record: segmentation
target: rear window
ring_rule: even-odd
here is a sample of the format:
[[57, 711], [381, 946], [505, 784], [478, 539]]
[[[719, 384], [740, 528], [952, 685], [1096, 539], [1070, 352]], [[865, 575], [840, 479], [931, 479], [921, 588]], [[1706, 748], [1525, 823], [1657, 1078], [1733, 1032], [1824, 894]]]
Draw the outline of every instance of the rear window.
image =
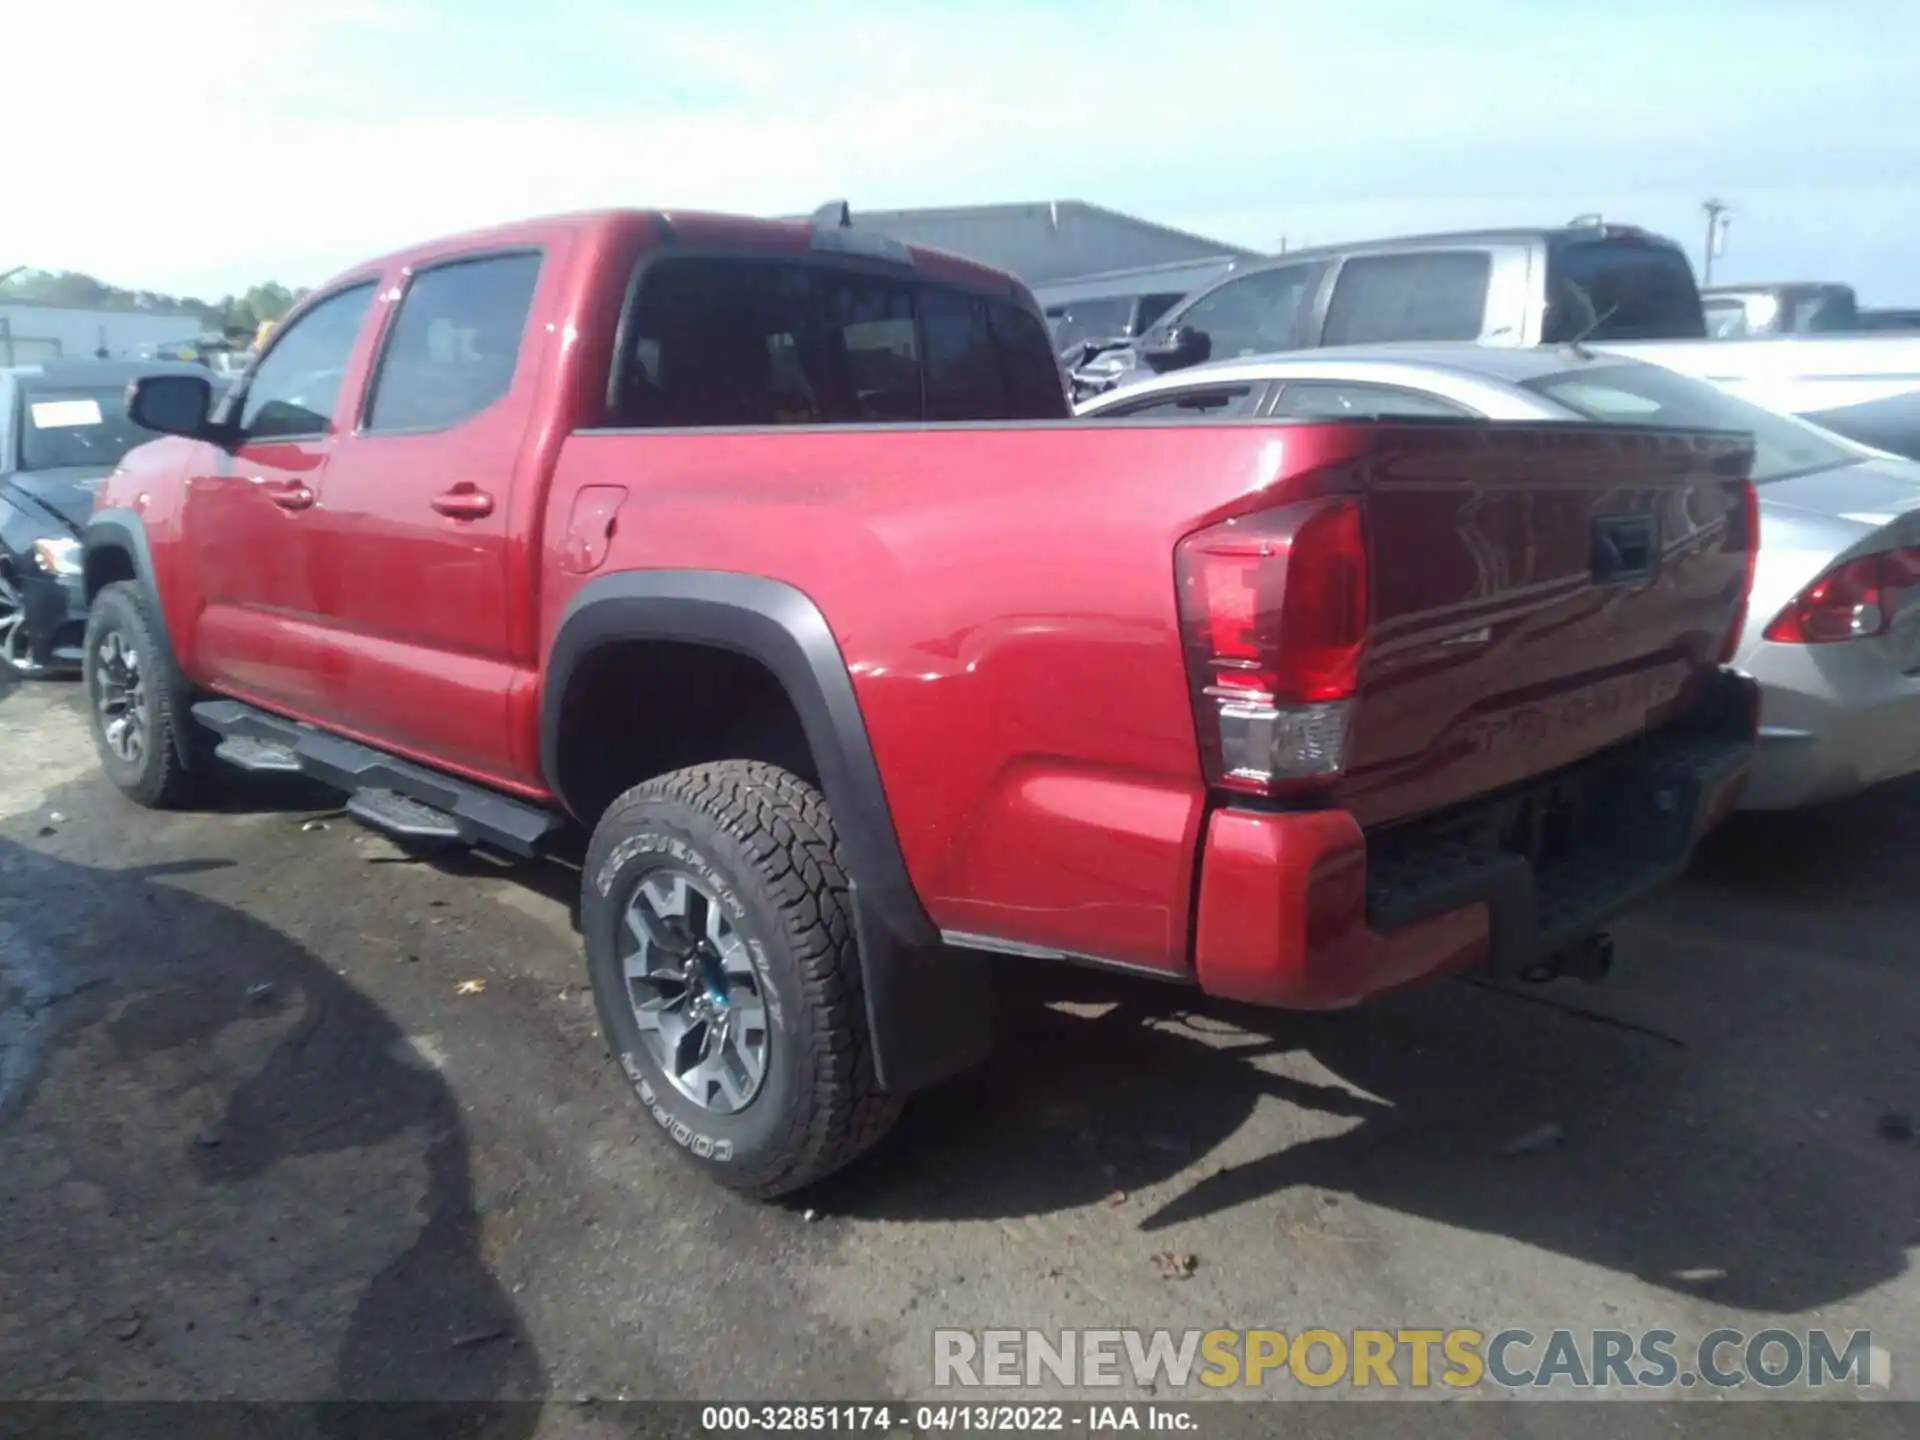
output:
[[609, 402], [609, 425], [637, 427], [747, 426], [1067, 418], [1069, 410], [1052, 340], [1038, 316], [1010, 301], [951, 290], [913, 279], [790, 261], [688, 256], [659, 259], [649, 265], [625, 331]]
[[1482, 249], [1354, 257], [1342, 263], [1328, 308], [1322, 343], [1328, 346], [1399, 341], [1462, 341], [1478, 339], [1482, 331], [1492, 266], [1492, 255]]
[[1863, 455], [1833, 442], [1818, 429], [1730, 395], [1714, 385], [1655, 366], [1636, 363], [1579, 367], [1524, 381], [1522, 385], [1586, 419], [1611, 424], [1750, 432], [1756, 447], [1751, 479], [1760, 484], [1861, 462]]
[[1674, 248], [1630, 240], [1585, 240], [1559, 243], [1550, 249], [1548, 267], [1548, 309], [1544, 340], [1552, 345], [1580, 338], [1621, 341], [1639, 339], [1704, 338], [1707, 332], [1700, 295], [1689, 262]]

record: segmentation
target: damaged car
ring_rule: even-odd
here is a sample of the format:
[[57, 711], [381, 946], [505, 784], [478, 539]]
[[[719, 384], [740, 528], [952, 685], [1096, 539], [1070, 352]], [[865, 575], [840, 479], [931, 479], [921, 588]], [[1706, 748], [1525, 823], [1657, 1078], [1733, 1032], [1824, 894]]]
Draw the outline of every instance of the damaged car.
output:
[[79, 360], [0, 369], [0, 666], [16, 677], [36, 677], [52, 672], [78, 672], [86, 614], [79, 539], [98, 487], [130, 449], [155, 438], [126, 417], [125, 395], [131, 381], [149, 375], [180, 373], [207, 376], [205, 367], [180, 362]]

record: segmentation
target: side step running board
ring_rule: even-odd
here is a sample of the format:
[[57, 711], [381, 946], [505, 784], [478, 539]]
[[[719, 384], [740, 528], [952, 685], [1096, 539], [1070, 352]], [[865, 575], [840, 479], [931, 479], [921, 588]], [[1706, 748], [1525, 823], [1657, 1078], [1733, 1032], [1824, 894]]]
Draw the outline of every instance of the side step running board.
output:
[[562, 824], [552, 812], [307, 725], [270, 714], [237, 701], [213, 699], [192, 706], [193, 718], [222, 737], [216, 756], [249, 772], [301, 773], [349, 794], [348, 812], [368, 824], [403, 839], [487, 845], [519, 857], [534, 857]]

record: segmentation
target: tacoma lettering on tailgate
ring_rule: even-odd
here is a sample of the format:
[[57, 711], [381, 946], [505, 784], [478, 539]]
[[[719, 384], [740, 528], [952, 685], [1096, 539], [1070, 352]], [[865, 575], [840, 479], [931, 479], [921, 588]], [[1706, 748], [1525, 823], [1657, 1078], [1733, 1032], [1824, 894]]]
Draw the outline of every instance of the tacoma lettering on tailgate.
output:
[[1646, 714], [1678, 697], [1687, 671], [1678, 665], [1651, 671], [1643, 671], [1586, 687], [1572, 694], [1487, 715], [1462, 726], [1462, 739], [1477, 755], [1488, 757], [1546, 746], [1559, 750], [1592, 732], [1605, 732], [1605, 740], [1640, 727]]

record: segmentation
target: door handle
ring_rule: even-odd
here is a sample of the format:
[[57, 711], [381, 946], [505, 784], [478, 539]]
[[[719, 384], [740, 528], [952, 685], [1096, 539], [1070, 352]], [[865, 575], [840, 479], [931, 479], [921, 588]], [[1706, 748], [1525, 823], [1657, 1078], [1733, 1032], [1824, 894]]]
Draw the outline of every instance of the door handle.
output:
[[485, 517], [492, 512], [494, 504], [493, 497], [468, 485], [462, 485], [434, 497], [430, 503], [436, 512], [457, 519], [472, 520]]
[[303, 510], [312, 506], [315, 500], [315, 493], [308, 487], [298, 482], [268, 490], [268, 498], [276, 505], [283, 509], [293, 511]]

